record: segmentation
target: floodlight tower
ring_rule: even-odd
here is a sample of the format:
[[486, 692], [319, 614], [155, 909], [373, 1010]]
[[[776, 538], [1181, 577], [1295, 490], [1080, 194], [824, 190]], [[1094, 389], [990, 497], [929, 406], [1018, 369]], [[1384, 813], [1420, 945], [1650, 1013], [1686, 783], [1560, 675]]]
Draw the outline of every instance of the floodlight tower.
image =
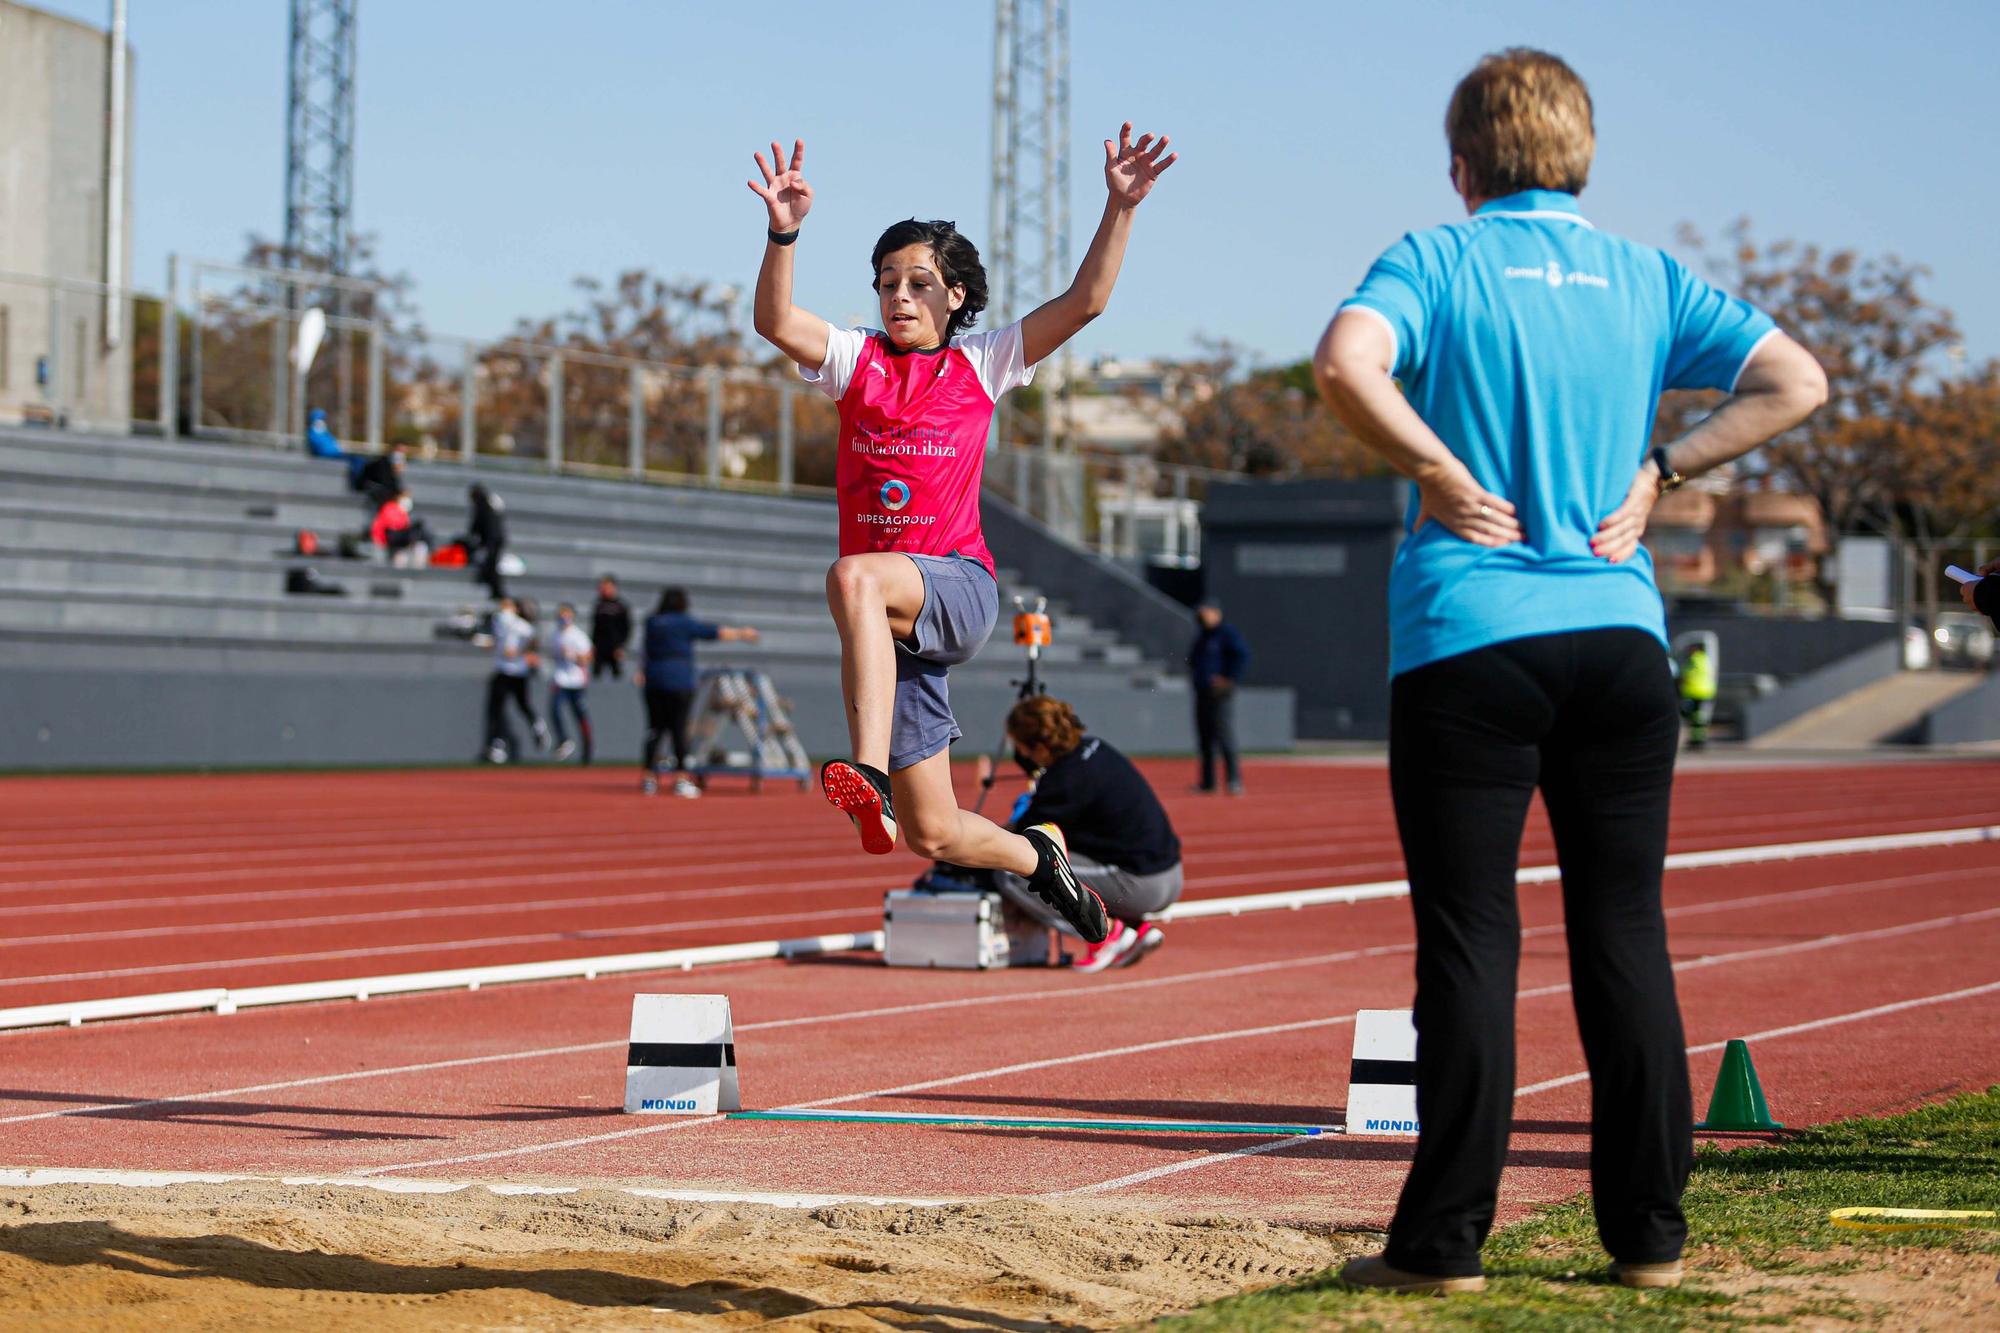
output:
[[[292, 0], [289, 49], [285, 230], [282, 261], [287, 268], [305, 268], [343, 276], [349, 264], [353, 190], [355, 15], [357, 0]], [[339, 402], [336, 418], [338, 433], [348, 434], [351, 339], [338, 333], [333, 341], [339, 352]], [[333, 316], [345, 313], [338, 287], [316, 298]], [[301, 293], [287, 283], [287, 306]]]
[[[1069, 0], [995, 0], [995, 31], [989, 250], [989, 296], [996, 328], [1006, 325], [1064, 289], [1069, 279], [1070, 198], [1068, 164], [1070, 147]], [[1045, 393], [1040, 435], [1044, 448], [1055, 448], [1066, 412], [1058, 410], [1057, 396]], [[1070, 375], [1064, 358], [1061, 398], [1066, 407]]]

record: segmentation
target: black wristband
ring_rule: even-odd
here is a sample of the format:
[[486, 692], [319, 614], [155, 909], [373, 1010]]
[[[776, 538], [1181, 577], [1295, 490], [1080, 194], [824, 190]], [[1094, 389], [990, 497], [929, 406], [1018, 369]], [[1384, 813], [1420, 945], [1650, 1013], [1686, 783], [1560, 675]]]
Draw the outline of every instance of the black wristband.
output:
[[799, 235], [799, 231], [796, 227], [793, 231], [783, 233], [767, 229], [767, 236], [770, 243], [781, 246], [789, 246], [795, 243]]

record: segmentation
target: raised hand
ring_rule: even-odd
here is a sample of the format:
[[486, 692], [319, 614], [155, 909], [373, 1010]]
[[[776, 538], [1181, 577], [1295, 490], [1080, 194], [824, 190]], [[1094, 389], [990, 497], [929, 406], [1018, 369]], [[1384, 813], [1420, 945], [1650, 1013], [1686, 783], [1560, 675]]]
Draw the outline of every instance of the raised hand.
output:
[[761, 152], [752, 155], [763, 178], [763, 185], [754, 180], [746, 182], [750, 189], [765, 201], [769, 216], [769, 229], [783, 233], [796, 230], [810, 210], [813, 193], [802, 172], [803, 140], [795, 140], [789, 166], [785, 162], [780, 144], [773, 140], [769, 164]]
[[1103, 141], [1106, 155], [1105, 176], [1108, 190], [1113, 198], [1128, 207], [1135, 206], [1151, 191], [1158, 177], [1177, 160], [1178, 153], [1163, 155], [1169, 144], [1168, 136], [1141, 135], [1135, 143], [1132, 138], [1132, 124], [1127, 122], [1122, 125], [1116, 145], [1110, 140]]

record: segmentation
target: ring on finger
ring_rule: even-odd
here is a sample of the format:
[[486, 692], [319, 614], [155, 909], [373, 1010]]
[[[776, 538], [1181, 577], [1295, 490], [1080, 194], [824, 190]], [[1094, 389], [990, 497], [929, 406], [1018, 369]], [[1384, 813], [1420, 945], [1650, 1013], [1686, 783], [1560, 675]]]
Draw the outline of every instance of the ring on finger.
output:
[[1478, 513], [1480, 518], [1483, 519], [1490, 517], [1490, 510], [1488, 506], [1482, 504], [1479, 507]]

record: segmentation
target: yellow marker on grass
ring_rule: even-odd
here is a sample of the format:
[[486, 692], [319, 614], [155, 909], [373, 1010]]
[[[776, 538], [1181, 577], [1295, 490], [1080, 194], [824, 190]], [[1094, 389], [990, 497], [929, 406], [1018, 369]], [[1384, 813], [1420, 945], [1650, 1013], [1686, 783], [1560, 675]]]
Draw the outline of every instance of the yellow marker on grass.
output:
[[1838, 1227], [1885, 1232], [1896, 1232], [1935, 1229], [1960, 1229], [1989, 1227], [2000, 1221], [2000, 1214], [1993, 1211], [1915, 1209], [1863, 1207], [1844, 1207], [1829, 1213], [1831, 1223]]

